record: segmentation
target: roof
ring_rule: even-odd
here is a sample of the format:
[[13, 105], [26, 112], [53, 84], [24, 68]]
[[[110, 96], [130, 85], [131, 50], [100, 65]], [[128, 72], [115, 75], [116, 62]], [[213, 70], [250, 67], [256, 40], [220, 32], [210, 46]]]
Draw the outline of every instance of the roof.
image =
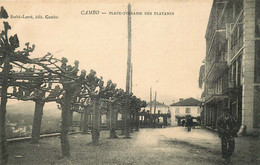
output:
[[190, 98], [180, 101], [176, 103], [171, 104], [170, 106], [199, 106], [200, 105], [200, 101], [195, 99], [191, 97]]
[[[157, 107], [158, 106], [161, 106], [168, 107], [170, 106], [163, 104], [165, 103], [161, 103], [157, 101], [156, 102]], [[147, 105], [148, 108], [151, 104], [151, 102], [148, 102]], [[155, 101], [152, 101], [152, 106], [154, 106], [155, 105]]]

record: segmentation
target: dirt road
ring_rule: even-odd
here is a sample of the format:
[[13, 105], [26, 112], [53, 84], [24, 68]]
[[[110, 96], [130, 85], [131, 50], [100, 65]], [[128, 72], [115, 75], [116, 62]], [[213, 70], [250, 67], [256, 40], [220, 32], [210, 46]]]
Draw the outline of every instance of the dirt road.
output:
[[[186, 164], [199, 165], [203, 164], [208, 165], [222, 164], [224, 162], [221, 158], [219, 138], [214, 133], [200, 129], [194, 129], [188, 133], [185, 127], [176, 127], [174, 128], [148, 129], [142, 129], [138, 132], [131, 134], [132, 139], [125, 139], [121, 135], [119, 139], [108, 139], [109, 135], [108, 131], [101, 131], [100, 145], [94, 147], [91, 142], [91, 135], [84, 135], [80, 134], [70, 135], [71, 153], [71, 159], [61, 159], [60, 139], [56, 137], [41, 139], [40, 145], [34, 145], [27, 142], [18, 142], [9, 144], [9, 164], [64, 164], [68, 165], [87, 164], [105, 164], [114, 165], [118, 164], [149, 165], [173, 165]], [[253, 152], [255, 151], [245, 152], [244, 148], [240, 149], [238, 146], [231, 160], [233, 164], [256, 164], [257, 155]], [[245, 146], [249, 145], [251, 140], [245, 141]]]

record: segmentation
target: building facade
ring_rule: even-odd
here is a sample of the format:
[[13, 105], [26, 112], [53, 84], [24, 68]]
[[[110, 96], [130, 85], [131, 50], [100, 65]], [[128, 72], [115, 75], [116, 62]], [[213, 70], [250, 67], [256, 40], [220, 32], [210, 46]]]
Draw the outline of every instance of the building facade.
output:
[[203, 110], [201, 114], [202, 124], [211, 127], [215, 128], [217, 119], [221, 114], [221, 109], [225, 107], [230, 107], [230, 113], [238, 119], [240, 126], [244, 125], [248, 134], [252, 133], [259, 130], [260, 126], [260, 0], [231, 0], [227, 1], [221, 0], [214, 0], [211, 11], [205, 36], [206, 40], [206, 56], [204, 61], [205, 63], [201, 68], [199, 81], [200, 86], [204, 89], [202, 96], [203, 106]]
[[170, 123], [171, 122], [170, 117], [170, 113], [169, 106], [165, 104], [154, 100], [155, 101], [149, 102], [148, 102], [146, 107], [141, 111], [139, 118], [140, 123], [140, 127], [146, 127], [153, 128], [157, 127], [168, 126]]
[[[150, 114], [168, 114], [169, 112], [169, 106], [163, 103], [156, 101], [151, 101], [153, 102], [148, 102], [147, 105], [148, 106], [144, 108], [149, 111]], [[150, 107], [152, 107], [152, 110], [150, 110]]]
[[193, 98], [189, 98], [184, 100], [182, 99], [179, 100], [181, 101], [172, 104], [170, 105], [171, 119], [171, 126], [176, 126], [181, 125], [181, 121], [186, 119], [188, 117], [186, 116], [191, 116], [193, 118], [200, 119], [200, 112], [201, 114], [200, 104], [201, 102]]

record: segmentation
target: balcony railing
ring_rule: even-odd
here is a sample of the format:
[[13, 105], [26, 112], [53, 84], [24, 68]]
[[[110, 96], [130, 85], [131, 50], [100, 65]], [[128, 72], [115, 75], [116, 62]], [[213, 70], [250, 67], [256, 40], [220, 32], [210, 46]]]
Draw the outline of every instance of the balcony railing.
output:
[[238, 51], [243, 47], [243, 37], [240, 37], [233, 45], [233, 47], [231, 44], [231, 47], [230, 56], [232, 60], [233, 58], [237, 53], [238, 55]]
[[212, 62], [211, 66], [207, 67], [210, 69], [208, 70], [207, 71], [206, 76], [206, 80], [212, 81], [216, 79], [222, 74], [224, 73], [222, 72], [226, 70], [228, 66], [227, 65], [227, 61], [225, 60], [218, 60], [214, 62]]
[[206, 96], [205, 101], [205, 103], [211, 103], [209, 102], [213, 103], [216, 103], [221, 100], [227, 99], [228, 97], [228, 95], [220, 94], [214, 94]]
[[234, 79], [233, 81], [229, 81], [228, 88], [234, 88], [236, 85]]
[[230, 87], [228, 80], [229, 79], [225, 76], [221, 76], [218, 80], [214, 81], [208, 81], [206, 85], [205, 94], [205, 101], [206, 101], [210, 99], [215, 96], [219, 96], [218, 97], [222, 96], [226, 96], [228, 91]]
[[244, 23], [243, 24], [244, 19], [243, 15], [243, 11], [242, 9], [239, 13], [239, 14], [235, 22], [233, 23], [231, 23], [230, 35], [231, 39], [231, 49], [230, 54], [231, 60], [237, 55], [239, 50], [242, 48], [243, 44], [243, 31], [244, 31], [243, 27]]

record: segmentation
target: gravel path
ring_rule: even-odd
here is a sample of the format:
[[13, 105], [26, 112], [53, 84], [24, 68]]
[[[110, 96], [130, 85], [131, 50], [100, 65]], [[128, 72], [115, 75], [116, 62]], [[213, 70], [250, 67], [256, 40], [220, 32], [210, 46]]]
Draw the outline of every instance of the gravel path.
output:
[[[60, 139], [56, 137], [41, 139], [40, 144], [36, 145], [31, 144], [28, 142], [18, 142], [9, 144], [9, 164], [61, 164], [71, 165], [80, 164], [84, 165], [105, 164], [111, 165], [122, 164], [126, 164], [141, 165], [145, 164], [150, 165], [175, 165], [183, 164], [187, 165], [216, 164], [222, 164], [223, 161], [220, 157], [220, 142], [215, 133], [200, 129], [194, 129], [190, 132], [187, 132], [186, 128], [180, 127], [173, 128], [149, 129], [142, 129], [138, 132], [131, 133], [131, 139], [124, 139], [123, 136], [119, 136], [119, 139], [108, 139], [109, 131], [101, 131], [100, 144], [96, 146], [92, 145], [91, 140], [91, 135], [84, 135], [80, 134], [70, 135], [71, 155], [71, 159], [61, 159]], [[257, 157], [252, 156], [250, 152], [249, 156], [238, 147], [238, 151], [234, 155], [232, 159], [233, 164], [256, 164]], [[251, 152], [256, 152], [252, 149], [251, 147]]]

